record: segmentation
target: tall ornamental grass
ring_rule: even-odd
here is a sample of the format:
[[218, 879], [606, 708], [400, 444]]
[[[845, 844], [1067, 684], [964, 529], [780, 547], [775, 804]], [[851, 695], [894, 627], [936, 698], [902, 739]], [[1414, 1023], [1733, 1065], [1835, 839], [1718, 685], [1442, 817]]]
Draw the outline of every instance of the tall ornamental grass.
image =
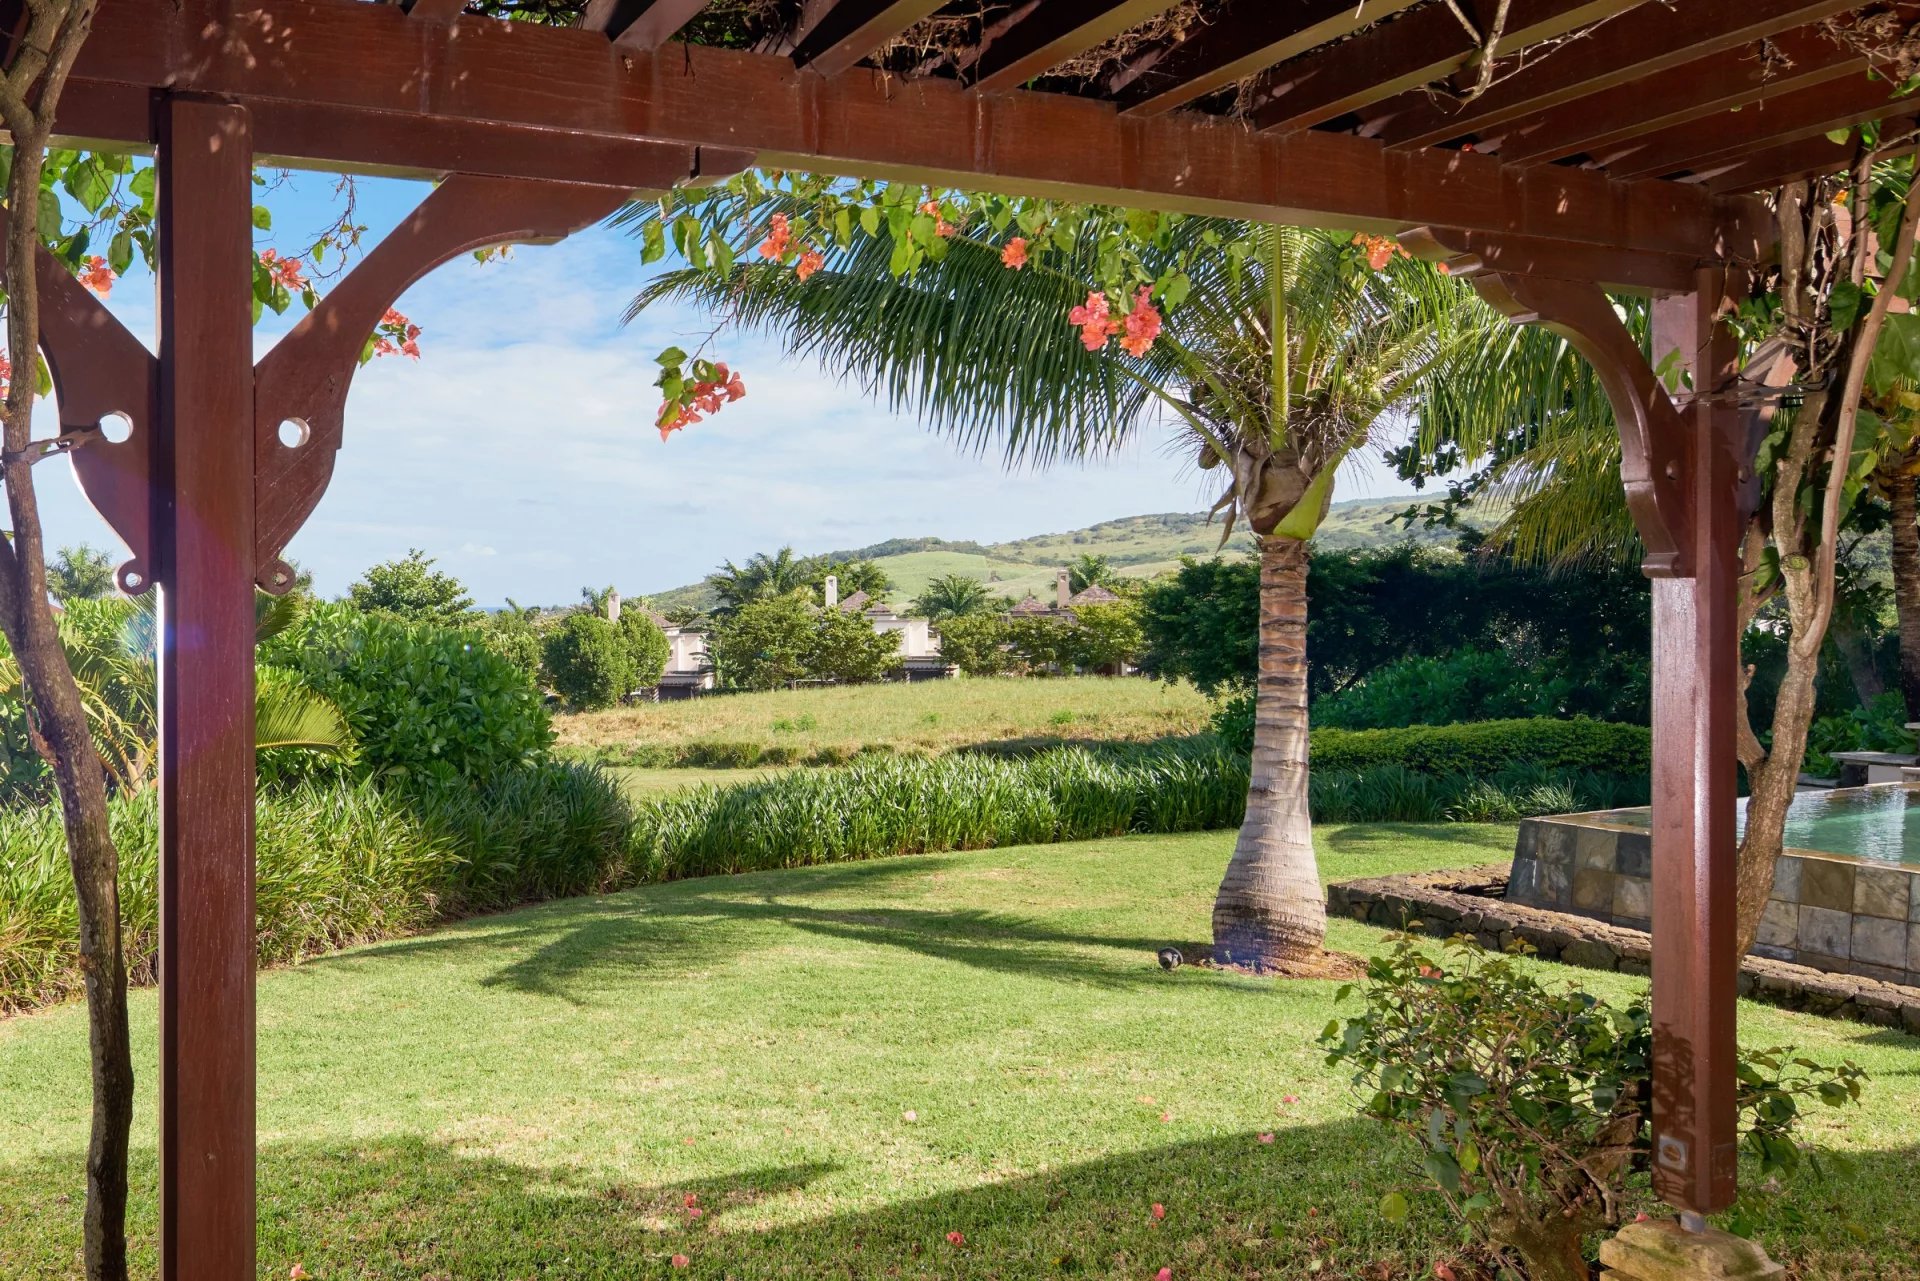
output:
[[1216, 748], [1182, 745], [1106, 751], [1066, 748], [1018, 758], [963, 753], [939, 758], [875, 757], [839, 769], [803, 771], [742, 785], [698, 788], [661, 798], [639, 808], [631, 845], [631, 873], [635, 880], [649, 881], [928, 852], [1085, 839], [1135, 832], [1173, 832], [1237, 826], [1243, 813], [1248, 782], [1246, 759]]

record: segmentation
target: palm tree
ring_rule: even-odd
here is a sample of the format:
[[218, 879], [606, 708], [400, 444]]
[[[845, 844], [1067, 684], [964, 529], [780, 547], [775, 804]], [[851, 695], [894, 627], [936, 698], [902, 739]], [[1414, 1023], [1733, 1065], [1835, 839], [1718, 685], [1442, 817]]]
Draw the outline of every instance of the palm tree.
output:
[[[157, 748], [157, 682], [154, 603], [150, 596], [137, 599], [115, 596], [95, 600], [69, 599], [57, 623], [109, 782], [117, 790], [135, 789], [149, 782]], [[290, 671], [263, 663], [256, 670], [255, 746], [262, 751], [285, 748], [342, 755], [353, 750], [354, 738], [339, 707]], [[257, 641], [263, 641], [293, 626], [305, 611], [305, 597], [292, 595], [277, 597], [257, 596]], [[0, 704], [22, 705], [23, 683], [17, 662], [0, 642]]]
[[1069, 589], [1076, 594], [1093, 586], [1111, 587], [1118, 580], [1118, 575], [1106, 557], [1092, 554], [1082, 554], [1069, 567]]
[[980, 580], [966, 575], [949, 574], [931, 578], [926, 588], [912, 604], [913, 611], [935, 622], [982, 612], [990, 607], [991, 599], [987, 587]]
[[[634, 300], [627, 317], [663, 300], [694, 300], [768, 332], [877, 397], [976, 448], [998, 446], [1012, 462], [1035, 464], [1103, 454], [1131, 440], [1154, 418], [1174, 423], [1200, 468], [1217, 471], [1223, 482], [1217, 510], [1255, 531], [1262, 565], [1256, 727], [1249, 808], [1212, 914], [1217, 956], [1259, 968], [1319, 952], [1326, 923], [1307, 806], [1306, 596], [1307, 542], [1326, 513], [1338, 464], [1392, 412], [1414, 410], [1431, 376], [1486, 349], [1476, 339], [1502, 325], [1459, 284], [1401, 258], [1374, 272], [1348, 237], [1267, 226], [1251, 229], [1261, 251], [1246, 261], [1219, 253], [1192, 255], [1190, 299], [1167, 317], [1163, 335], [1138, 358], [1083, 349], [1066, 318], [1096, 277], [1101, 237], [1122, 232], [1125, 211], [1088, 208], [1076, 251], [1015, 271], [1002, 262], [1004, 234], [978, 228], [953, 235], [944, 252], [903, 279], [889, 271], [890, 246], [883, 237], [858, 237], [826, 252], [824, 268], [806, 282], [774, 263], [666, 273]], [[753, 206], [726, 192], [691, 207], [714, 228], [764, 227], [773, 212], [806, 213], [773, 197]], [[1175, 222], [1156, 251], [1170, 263], [1210, 237], [1244, 243], [1246, 226], [1193, 217]]]
[[806, 586], [810, 568], [808, 560], [796, 556], [790, 546], [784, 546], [773, 555], [757, 552], [741, 567], [728, 559], [721, 569], [709, 575], [707, 581], [722, 602], [720, 612], [730, 612], [752, 601], [778, 598]]

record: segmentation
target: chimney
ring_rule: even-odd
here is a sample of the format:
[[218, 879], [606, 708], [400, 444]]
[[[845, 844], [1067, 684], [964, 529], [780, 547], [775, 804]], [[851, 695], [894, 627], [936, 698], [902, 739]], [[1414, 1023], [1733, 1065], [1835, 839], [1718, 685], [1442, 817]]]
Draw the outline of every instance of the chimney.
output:
[[1057, 571], [1056, 580], [1057, 606], [1063, 609], [1067, 607], [1071, 596], [1069, 570], [1062, 568]]
[[839, 587], [837, 575], [828, 574], [825, 579], [824, 586], [825, 607], [829, 609], [837, 608], [839, 601]]
[[621, 617], [621, 598], [617, 590], [610, 589], [606, 607], [608, 621], [618, 624]]

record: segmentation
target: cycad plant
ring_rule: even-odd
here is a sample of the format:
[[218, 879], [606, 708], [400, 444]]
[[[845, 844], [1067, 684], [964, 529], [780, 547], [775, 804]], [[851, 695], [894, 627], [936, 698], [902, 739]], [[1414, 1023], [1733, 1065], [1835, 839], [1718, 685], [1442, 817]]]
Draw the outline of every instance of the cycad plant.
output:
[[[1160, 421], [1176, 427], [1184, 453], [1221, 480], [1216, 512], [1256, 534], [1262, 566], [1256, 728], [1247, 815], [1212, 913], [1219, 960], [1262, 968], [1318, 953], [1326, 924], [1307, 811], [1306, 544], [1325, 515], [1340, 462], [1394, 414], [1419, 412], [1424, 394], [1461, 362], [1486, 360], [1485, 334], [1505, 332], [1465, 289], [1374, 238], [1191, 218], [1157, 220], [1149, 237], [1135, 212], [1078, 207], [1058, 212], [1054, 225], [1073, 225], [1075, 235], [1044, 258], [1028, 255], [1029, 225], [984, 219], [951, 225], [943, 202], [929, 200], [909, 230], [933, 252], [919, 253], [898, 236], [848, 234], [848, 217], [792, 267], [791, 228], [825, 221], [811, 204], [756, 188], [719, 191], [675, 212], [674, 234], [685, 242], [689, 217], [716, 236], [770, 232], [759, 263], [727, 251], [659, 278], [631, 304], [629, 319], [662, 300], [694, 301], [763, 332], [876, 397], [975, 447], [1002, 450], [1010, 463], [1042, 464], [1109, 453]], [[1089, 292], [1116, 240], [1139, 245], [1138, 291], [1124, 326], [1103, 292]], [[656, 210], [636, 209], [638, 234], [657, 244]], [[1498, 381], [1476, 375], [1466, 385], [1495, 386]]]

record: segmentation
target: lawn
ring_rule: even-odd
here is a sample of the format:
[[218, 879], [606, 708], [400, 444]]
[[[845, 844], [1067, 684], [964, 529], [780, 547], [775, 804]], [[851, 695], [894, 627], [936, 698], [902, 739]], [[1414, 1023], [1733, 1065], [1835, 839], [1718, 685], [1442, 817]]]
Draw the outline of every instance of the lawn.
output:
[[749, 763], [770, 752], [773, 764], [843, 759], [863, 750], [940, 752], [984, 743], [1143, 740], [1206, 730], [1212, 706], [1192, 687], [1136, 678], [1078, 677], [1058, 679], [980, 678], [737, 694], [633, 706], [555, 718], [559, 744], [565, 750], [615, 763], [657, 766], [731, 764], [745, 746]]
[[610, 771], [628, 797], [637, 802], [645, 802], [673, 792], [700, 785], [730, 786], [770, 778], [786, 771], [780, 768], [720, 769], [684, 767], [659, 768], [614, 767]]
[[[1394, 1227], [1373, 1212], [1381, 1193], [1406, 1179], [1406, 1150], [1354, 1116], [1349, 1090], [1311, 1045], [1335, 1008], [1331, 983], [1271, 983], [1191, 968], [1162, 973], [1152, 951], [1199, 937], [1231, 836], [1204, 833], [910, 858], [663, 885], [500, 915], [262, 975], [260, 994], [261, 1278], [284, 1278], [297, 1262], [316, 1280], [590, 1278], [1138, 1278], [1425, 1278], [1455, 1250], [1445, 1225], [1426, 1212]], [[1800, 1177], [1767, 1201], [1765, 1238], [1804, 1278], [1914, 1277], [1920, 1230], [1910, 1182], [1920, 1091], [1920, 1042], [1879, 1030], [1743, 1005], [1745, 1036], [1756, 1043], [1796, 1042], [1821, 1058], [1855, 1057], [1874, 1073], [1864, 1109], [1816, 1116], [1811, 1134], [1858, 1161], [1854, 1179]], [[0, 1024], [0, 1269], [10, 1281], [74, 1276], [85, 1102], [84, 1020], [70, 1007]], [[1336, 877], [1497, 860], [1511, 847], [1511, 827], [1323, 827], [1323, 871]], [[151, 1088], [137, 1128], [137, 1276], [153, 1276]], [[143, 991], [134, 1006], [142, 1086], [153, 1081], [154, 998]], [[1378, 949], [1380, 931], [1336, 921], [1335, 947]], [[1635, 979], [1553, 968], [1607, 994], [1626, 995]]]

